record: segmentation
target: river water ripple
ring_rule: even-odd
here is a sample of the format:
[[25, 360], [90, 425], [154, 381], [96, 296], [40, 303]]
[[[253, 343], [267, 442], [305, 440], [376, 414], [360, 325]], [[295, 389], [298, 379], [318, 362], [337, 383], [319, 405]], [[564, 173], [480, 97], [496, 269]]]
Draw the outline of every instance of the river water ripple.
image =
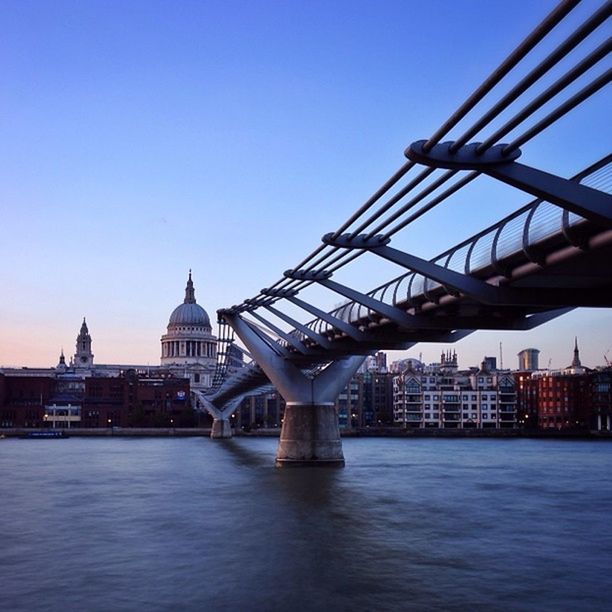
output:
[[52, 441], [0, 440], [0, 611], [183, 611], [491, 610], [612, 610], [612, 444], [603, 442], [510, 439], [344, 439], [347, 466], [343, 469], [274, 469], [275, 438], [239, 438], [231, 440], [126, 438], [100, 439], [72, 438]]

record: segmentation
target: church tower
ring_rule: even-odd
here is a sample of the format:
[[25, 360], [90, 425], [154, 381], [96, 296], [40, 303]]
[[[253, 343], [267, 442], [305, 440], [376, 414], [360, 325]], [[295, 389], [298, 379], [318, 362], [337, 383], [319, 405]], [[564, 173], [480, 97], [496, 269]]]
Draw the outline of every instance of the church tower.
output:
[[92, 341], [88, 329], [85, 318], [84, 319], [79, 334], [76, 340], [76, 352], [74, 358], [74, 366], [77, 368], [85, 368], [92, 367], [94, 355], [92, 354], [91, 347]]

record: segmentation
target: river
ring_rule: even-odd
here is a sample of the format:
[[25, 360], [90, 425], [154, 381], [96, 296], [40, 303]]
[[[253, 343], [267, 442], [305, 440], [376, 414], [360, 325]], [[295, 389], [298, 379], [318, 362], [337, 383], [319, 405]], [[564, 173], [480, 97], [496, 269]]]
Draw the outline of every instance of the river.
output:
[[0, 611], [227, 611], [538, 610], [612, 610], [612, 442], [521, 439], [344, 439], [346, 468], [273, 468], [277, 439], [252, 437], [215, 442], [204, 438], [72, 438], [65, 440], [0, 440]]

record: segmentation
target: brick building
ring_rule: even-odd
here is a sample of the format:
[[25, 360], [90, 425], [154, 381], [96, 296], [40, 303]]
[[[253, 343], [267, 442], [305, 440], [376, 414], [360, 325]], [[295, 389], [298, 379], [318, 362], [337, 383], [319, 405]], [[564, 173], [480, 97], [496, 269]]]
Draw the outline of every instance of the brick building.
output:
[[577, 339], [574, 344], [573, 359], [569, 366], [558, 370], [518, 371], [514, 373], [517, 389], [519, 423], [524, 429], [599, 431], [612, 431], [612, 368], [609, 363], [607, 367], [593, 370], [584, 367], [581, 363]]
[[191, 407], [189, 379], [177, 378], [168, 373], [163, 375], [158, 371], [152, 376], [130, 370], [116, 377], [79, 377], [72, 374], [61, 375], [57, 377], [41, 376], [11, 376], [0, 373], [0, 428], [62, 428], [147, 427], [179, 427], [210, 426], [210, 417], [195, 412]]
[[47, 376], [7, 376], [0, 373], [0, 427], [8, 428], [15, 427], [25, 427], [34, 428], [41, 427], [44, 423], [44, 407], [54, 392], [54, 379]]
[[612, 431], [612, 368], [606, 368], [602, 370], [574, 372], [570, 370], [542, 371], [531, 373], [528, 377], [525, 372], [515, 374], [518, 380], [518, 406], [521, 425], [527, 429], [538, 429]]
[[190, 401], [190, 386], [189, 379], [174, 377], [170, 374], [157, 371], [151, 376], [139, 374], [134, 370], [129, 370], [118, 378], [102, 378], [90, 377], [85, 380], [85, 392], [82, 409], [82, 427], [191, 427], [199, 424], [198, 417], [192, 409]]
[[536, 374], [529, 378], [526, 385], [530, 393], [530, 397], [537, 402], [538, 428], [543, 429], [588, 429], [590, 424], [590, 377], [586, 374], [565, 374], [561, 372], [547, 372]]
[[515, 384], [517, 403], [517, 424], [521, 429], [530, 430], [536, 430], [538, 427], [538, 397], [537, 386], [528, 382], [534, 372], [530, 371], [520, 370], [513, 373]]

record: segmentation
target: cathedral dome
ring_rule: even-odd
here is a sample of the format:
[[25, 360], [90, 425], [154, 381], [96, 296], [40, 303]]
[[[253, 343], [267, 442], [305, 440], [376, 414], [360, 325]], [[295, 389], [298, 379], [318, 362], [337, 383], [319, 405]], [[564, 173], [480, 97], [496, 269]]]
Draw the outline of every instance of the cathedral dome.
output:
[[208, 315], [203, 307], [196, 303], [194, 288], [190, 270], [185, 293], [184, 303], [175, 308], [170, 317], [168, 327], [172, 327], [181, 325], [198, 326], [211, 328], [210, 320]]
[[169, 372], [184, 378], [189, 378], [192, 388], [203, 389], [210, 387], [216, 370], [217, 346], [217, 339], [212, 333], [210, 319], [205, 309], [196, 302], [194, 287], [190, 270], [185, 292], [184, 302], [175, 308], [170, 317], [166, 332], [161, 338], [161, 366], [167, 368]]
[[205, 310], [201, 306], [196, 303], [182, 303], [172, 313], [169, 320], [169, 326], [182, 325], [189, 325], [211, 327], [209, 317]]

